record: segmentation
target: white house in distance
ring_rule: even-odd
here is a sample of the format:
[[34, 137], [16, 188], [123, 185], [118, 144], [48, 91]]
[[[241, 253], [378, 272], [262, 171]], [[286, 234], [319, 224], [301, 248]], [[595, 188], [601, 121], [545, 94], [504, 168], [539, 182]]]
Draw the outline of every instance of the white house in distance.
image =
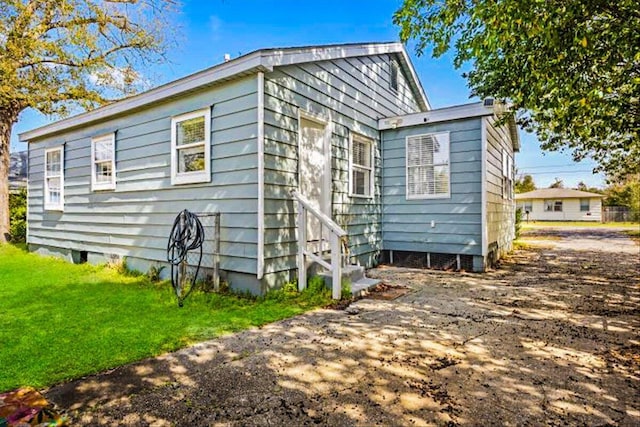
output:
[[599, 194], [571, 189], [551, 188], [540, 189], [516, 195], [517, 207], [522, 209], [524, 220], [543, 221], [601, 221], [602, 203], [603, 195]]

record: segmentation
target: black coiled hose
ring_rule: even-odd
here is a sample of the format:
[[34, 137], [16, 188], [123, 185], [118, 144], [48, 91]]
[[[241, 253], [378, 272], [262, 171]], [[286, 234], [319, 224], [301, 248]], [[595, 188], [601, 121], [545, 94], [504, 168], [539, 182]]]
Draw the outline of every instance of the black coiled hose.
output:
[[[182, 307], [184, 301], [194, 289], [196, 281], [201, 264], [203, 251], [202, 246], [205, 237], [204, 228], [197, 215], [185, 209], [177, 215], [170, 234], [167, 249], [168, 262], [171, 264], [171, 276], [172, 286], [176, 294], [178, 301], [178, 305]], [[189, 283], [183, 283], [187, 280], [185, 276], [186, 272], [187, 256], [190, 251], [199, 251], [197, 267]], [[185, 285], [189, 288], [185, 290]]]

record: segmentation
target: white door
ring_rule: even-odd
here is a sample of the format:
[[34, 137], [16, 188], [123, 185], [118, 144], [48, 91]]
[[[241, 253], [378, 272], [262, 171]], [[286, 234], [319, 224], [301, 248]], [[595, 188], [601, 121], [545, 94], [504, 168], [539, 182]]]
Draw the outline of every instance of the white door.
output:
[[[299, 183], [300, 193], [324, 213], [330, 216], [330, 196], [329, 173], [330, 161], [327, 124], [300, 116], [299, 163]], [[308, 214], [307, 237], [309, 241], [319, 240], [320, 234], [320, 222]]]

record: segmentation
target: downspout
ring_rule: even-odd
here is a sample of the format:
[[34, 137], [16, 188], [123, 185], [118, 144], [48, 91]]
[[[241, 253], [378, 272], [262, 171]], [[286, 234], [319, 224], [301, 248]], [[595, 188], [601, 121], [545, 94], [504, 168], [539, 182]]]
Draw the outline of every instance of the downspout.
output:
[[481, 237], [482, 253], [485, 265], [487, 261], [488, 249], [488, 235], [487, 212], [487, 148], [488, 150], [487, 141], [487, 130], [486, 128], [488, 119], [485, 117], [481, 117], [481, 194], [481, 225], [482, 235]]
[[264, 234], [265, 230], [264, 219], [264, 73], [260, 70], [257, 74], [257, 145], [258, 167], [258, 201], [257, 212], [258, 227], [257, 246], [257, 279], [260, 280], [264, 277]]

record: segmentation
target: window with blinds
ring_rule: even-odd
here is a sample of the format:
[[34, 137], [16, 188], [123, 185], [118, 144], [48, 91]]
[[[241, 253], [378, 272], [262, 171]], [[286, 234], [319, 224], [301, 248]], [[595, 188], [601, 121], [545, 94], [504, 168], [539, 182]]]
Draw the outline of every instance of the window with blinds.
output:
[[410, 136], [406, 138], [406, 175], [407, 179], [406, 198], [411, 199], [450, 197], [450, 166], [449, 162], [450, 154], [450, 147], [449, 132], [422, 135]]
[[115, 134], [110, 134], [94, 138], [92, 138], [92, 170], [91, 183], [92, 191], [105, 190], [111, 190], [115, 189]]
[[172, 118], [172, 151], [171, 155], [172, 165], [172, 184], [184, 184], [206, 182], [210, 182], [210, 138], [211, 134], [210, 127], [211, 120], [210, 108], [197, 111]]
[[350, 192], [352, 196], [356, 196], [371, 197], [373, 193], [373, 140], [360, 135], [352, 133], [350, 140]]

